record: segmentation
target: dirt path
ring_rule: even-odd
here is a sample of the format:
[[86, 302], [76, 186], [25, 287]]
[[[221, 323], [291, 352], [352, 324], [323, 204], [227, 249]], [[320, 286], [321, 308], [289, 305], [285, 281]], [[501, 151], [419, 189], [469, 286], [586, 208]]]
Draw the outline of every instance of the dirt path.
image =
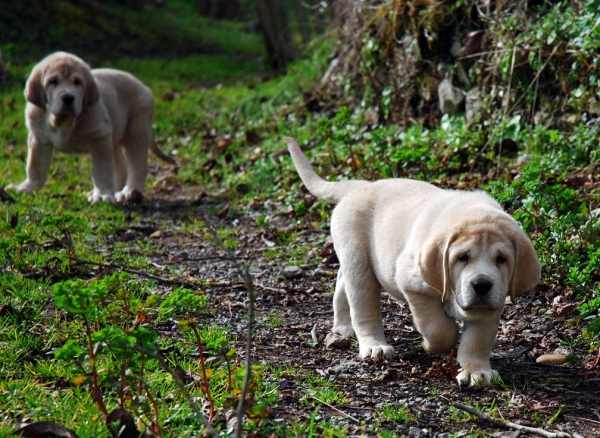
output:
[[[236, 227], [236, 254], [242, 262], [249, 262], [258, 293], [256, 336], [252, 359], [258, 363], [284, 367], [288, 365], [298, 376], [281, 373], [277, 382], [280, 389], [271, 419], [291, 422], [296, 419], [309, 420], [315, 410], [313, 405], [301, 402], [306, 393], [304, 376], [310, 373], [325, 377], [347, 395], [348, 403], [337, 410], [322, 405], [319, 418], [348, 425], [350, 435], [376, 436], [370, 427], [379, 424], [377, 413], [385, 403], [406, 404], [418, 418], [410, 424], [384, 423], [383, 427], [404, 436], [450, 436], [443, 434], [483, 431], [489, 434], [497, 430], [450, 407], [453, 402], [471, 404], [485, 410], [494, 404], [498, 416], [522, 425], [579, 434], [586, 437], [600, 436], [600, 376], [597, 372], [585, 374], [585, 363], [594, 359], [582, 346], [565, 345], [582, 330], [574, 322], [577, 315], [576, 303], [567, 291], [546, 285], [506, 307], [492, 354], [492, 364], [504, 378], [505, 387], [459, 388], [453, 378], [457, 365], [451, 357], [432, 356], [420, 350], [420, 337], [414, 328], [408, 308], [384, 295], [383, 301], [386, 335], [403, 358], [391, 362], [359, 361], [355, 341], [342, 348], [325, 348], [324, 340], [332, 325], [332, 291], [338, 266], [329, 246], [323, 245], [328, 233], [309, 229], [273, 202], [254, 205], [243, 213], [227, 212], [225, 200], [193, 194], [163, 200], [150, 196], [137, 211], [135, 223], [115, 235], [114, 240], [151, 241], [157, 250], [148, 255], [153, 274], [175, 270], [187, 280], [206, 279], [208, 286], [204, 286], [211, 306], [217, 309], [212, 322], [228, 325], [236, 336], [242, 356], [246, 333], [245, 303], [247, 292], [227, 258], [198, 232], [184, 232], [182, 226], [200, 218], [202, 210], [208, 207], [221, 212], [221, 217], [211, 215], [209, 220], [218, 226]], [[308, 248], [311, 266], [302, 266], [302, 274], [296, 279], [285, 279], [280, 273], [287, 265], [284, 255]], [[536, 358], [544, 353], [576, 353], [582, 361], [579, 365], [545, 366], [536, 364]], [[255, 218], [268, 215], [272, 218], [269, 227], [257, 227]], [[151, 233], [161, 229], [165, 237], [151, 238]], [[282, 246], [276, 243], [291, 235], [294, 239]], [[512, 431], [509, 436], [525, 436]]]

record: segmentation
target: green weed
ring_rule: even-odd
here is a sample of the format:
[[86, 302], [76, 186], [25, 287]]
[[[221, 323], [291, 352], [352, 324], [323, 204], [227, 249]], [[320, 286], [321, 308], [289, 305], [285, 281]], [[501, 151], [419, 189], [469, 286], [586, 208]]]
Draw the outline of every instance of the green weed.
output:
[[417, 415], [411, 411], [407, 404], [400, 406], [396, 404], [391, 404], [386, 402], [383, 406], [378, 412], [379, 418], [383, 421], [387, 421], [396, 423], [407, 424], [412, 422], [416, 420]]

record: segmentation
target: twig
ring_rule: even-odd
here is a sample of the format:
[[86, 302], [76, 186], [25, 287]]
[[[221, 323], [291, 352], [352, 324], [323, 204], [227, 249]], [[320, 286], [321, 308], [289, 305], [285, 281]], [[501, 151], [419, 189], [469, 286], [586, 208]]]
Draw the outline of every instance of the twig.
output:
[[129, 347], [148, 356], [157, 360], [163, 369], [172, 376], [178, 387], [181, 393], [194, 412], [201, 420], [207, 429], [209, 434], [214, 437], [219, 437], [219, 434], [210, 423], [207, 417], [201, 411], [193, 400], [184, 383], [165, 362], [158, 349], [155, 351], [148, 350], [135, 345]]
[[573, 435], [565, 432], [549, 432], [540, 428], [534, 428], [513, 423], [509, 421], [497, 419], [497, 418], [487, 415], [472, 407], [460, 403], [454, 402], [453, 406], [475, 416], [480, 420], [491, 424], [496, 427], [509, 428], [549, 438], [573, 438]]
[[93, 265], [101, 268], [105, 268], [117, 270], [121, 270], [128, 273], [148, 278], [163, 284], [186, 284], [198, 284], [195, 282], [186, 281], [180, 278], [166, 278], [152, 274], [148, 272], [130, 267], [126, 265], [110, 263], [97, 262], [81, 259], [77, 257], [70, 257], [68, 258], [77, 264], [84, 265]]
[[349, 414], [344, 412], [328, 403], [312, 395], [308, 395], [308, 398], [309, 397], [330, 408], [339, 413], [347, 418], [352, 420], [357, 423], [361, 423], [359, 422], [361, 421], [354, 417]]
[[600, 424], [600, 421], [594, 420], [588, 418], [575, 416], [568, 415], [564, 415], [564, 417], [569, 418], [577, 419], [578, 420], [590, 422], [596, 424]]
[[[215, 414], [214, 406], [214, 402], [210, 390], [207, 373], [206, 372], [206, 367], [202, 342], [196, 325], [192, 323], [190, 325], [195, 336], [197, 343], [199, 358], [202, 374], [202, 389], [208, 400], [209, 404], [210, 412], [209, 421], [211, 424]], [[192, 320], [191, 316], [188, 311], [188, 320]]]
[[202, 211], [201, 214], [208, 230], [215, 240], [215, 242], [226, 254], [244, 282], [248, 292], [248, 321], [245, 357], [245, 372], [242, 392], [237, 409], [237, 419], [236, 438], [241, 438], [245, 408], [245, 403], [248, 392], [252, 370], [251, 365], [252, 341], [253, 336], [252, 334], [254, 319], [254, 301], [256, 293], [253, 281], [247, 266], [242, 266], [236, 257], [225, 245], [218, 235], [216, 231], [209, 223], [204, 213]]
[[400, 352], [397, 356], [398, 359], [406, 359], [417, 355], [422, 352], [424, 352], [423, 346], [419, 346], [405, 352], [401, 353]]
[[[557, 51], [557, 47], [555, 46], [552, 51], [550, 55], [542, 67], [537, 73], [533, 80], [530, 83], [526, 89], [521, 95], [519, 99], [515, 102], [508, 112], [508, 113], [512, 113], [512, 112], [523, 99], [527, 93], [534, 83], [537, 84], [539, 77], [554, 55]], [[511, 80], [512, 78], [512, 71], [511, 73]], [[514, 57], [513, 60], [514, 63]]]
[[370, 70], [365, 61], [362, 54], [361, 47], [358, 42], [354, 34], [351, 34], [352, 39], [357, 51], [359, 58], [360, 63], [362, 64], [364, 68], [368, 78], [372, 85], [375, 90], [380, 91], [381, 87], [372, 75]]
[[83, 316], [86, 335], [88, 343], [90, 358], [92, 381], [92, 398], [96, 403], [103, 416], [106, 423], [109, 416], [109, 414], [103, 401], [102, 395], [99, 386], [99, 378], [96, 366], [96, 350], [92, 338], [90, 326], [86, 315], [84, 314]]
[[506, 101], [506, 105], [503, 104], [503, 116], [502, 131], [500, 140], [499, 145], [499, 149], [497, 155], [497, 165], [496, 174], [499, 175], [500, 171], [500, 164], [502, 153], [502, 149], [504, 133], [506, 116], [508, 113], [508, 106], [510, 103], [510, 97], [514, 70], [514, 66], [516, 54], [516, 46], [517, 45], [513, 46], [511, 63], [510, 76], [507, 90]]

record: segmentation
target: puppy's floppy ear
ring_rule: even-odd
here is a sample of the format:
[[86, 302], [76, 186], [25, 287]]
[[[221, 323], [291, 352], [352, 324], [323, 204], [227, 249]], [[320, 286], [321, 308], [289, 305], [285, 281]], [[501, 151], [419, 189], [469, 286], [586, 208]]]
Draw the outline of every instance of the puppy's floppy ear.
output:
[[450, 274], [449, 249], [458, 236], [458, 231], [450, 232], [449, 230], [446, 232], [438, 233], [427, 240], [420, 252], [418, 258], [418, 263], [420, 274], [424, 281], [432, 287], [442, 293], [442, 301], [445, 301], [453, 289]]
[[515, 267], [511, 281], [510, 288], [510, 293], [513, 303], [516, 298], [529, 292], [541, 281], [541, 266], [532, 243], [519, 227], [515, 235], [513, 242], [515, 250]]
[[85, 84], [85, 93], [83, 103], [84, 108], [90, 106], [94, 105], [99, 99], [99, 92], [97, 84], [94, 78], [88, 65], [84, 64], [85, 68], [82, 68], [82, 72], [84, 76]]
[[46, 103], [46, 99], [45, 92], [43, 86], [42, 81], [44, 70], [44, 65], [39, 64], [34, 67], [26, 83], [24, 94], [27, 101], [39, 107], [45, 107]]

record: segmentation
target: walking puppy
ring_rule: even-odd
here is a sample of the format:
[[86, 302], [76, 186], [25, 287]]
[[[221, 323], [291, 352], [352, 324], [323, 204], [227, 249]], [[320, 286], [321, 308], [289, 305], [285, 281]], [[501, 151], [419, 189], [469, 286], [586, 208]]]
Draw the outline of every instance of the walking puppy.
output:
[[460, 334], [456, 320], [465, 321], [457, 358], [462, 370], [457, 377], [459, 385], [489, 384], [499, 374], [490, 366], [490, 355], [507, 295], [513, 299], [532, 290], [540, 282], [541, 268], [533, 246], [513, 218], [503, 211], [500, 205], [485, 193], [444, 190], [424, 182], [406, 179], [387, 179], [374, 182], [360, 181], [326, 182], [315, 173], [296, 142], [289, 138], [284, 138], [301, 179], [313, 195], [337, 204], [331, 219], [331, 234], [340, 263], [333, 303], [334, 311], [333, 332], [346, 337], [355, 334], [358, 340], [361, 358], [393, 358], [396, 352], [386, 341], [383, 328], [380, 296], [383, 289], [395, 298], [408, 303], [417, 329], [423, 337], [423, 348], [434, 354], [446, 353], [456, 345]]
[[153, 95], [147, 87], [129, 73], [111, 69], [91, 69], [84, 61], [74, 55], [63, 52], [57, 52], [48, 56], [35, 66], [26, 84], [25, 95], [27, 102], [25, 114], [29, 134], [28, 139], [27, 178], [19, 185], [9, 187], [22, 192], [32, 192], [44, 187], [54, 149], [62, 152], [91, 154], [94, 190], [88, 198], [90, 202], [105, 201], [114, 202], [128, 200], [134, 192], [142, 193], [146, 182], [148, 153], [149, 149], [158, 157], [175, 165], [174, 160], [156, 147], [154, 140], [152, 126], [155, 111]]

